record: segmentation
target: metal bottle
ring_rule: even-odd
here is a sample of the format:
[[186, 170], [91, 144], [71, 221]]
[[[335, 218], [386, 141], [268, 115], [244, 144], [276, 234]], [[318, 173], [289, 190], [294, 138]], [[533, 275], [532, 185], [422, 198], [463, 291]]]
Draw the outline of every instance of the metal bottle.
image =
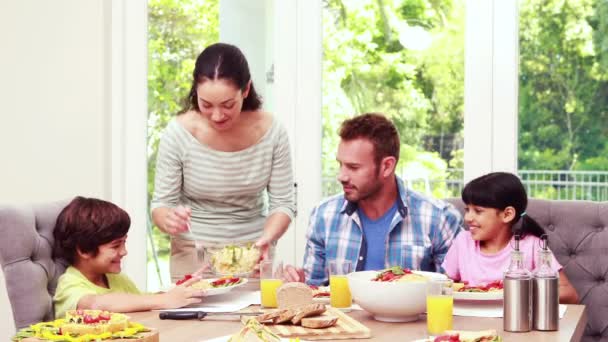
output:
[[511, 255], [511, 262], [508, 269], [505, 273], [504, 280], [503, 330], [513, 332], [527, 332], [531, 330], [532, 326], [532, 277], [530, 272], [524, 267], [523, 260], [523, 255], [519, 249], [519, 245], [520, 235], [515, 235], [514, 249]]
[[559, 291], [558, 274], [551, 268], [552, 254], [548, 248], [546, 235], [542, 236], [542, 248], [539, 252], [539, 265], [533, 273], [533, 325], [535, 330], [551, 331], [558, 330], [559, 326]]

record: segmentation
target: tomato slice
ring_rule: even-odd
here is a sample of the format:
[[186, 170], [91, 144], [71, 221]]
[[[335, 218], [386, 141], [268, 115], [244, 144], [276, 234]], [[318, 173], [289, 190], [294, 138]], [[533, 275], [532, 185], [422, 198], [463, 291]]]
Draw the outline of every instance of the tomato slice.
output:
[[184, 276], [185, 277], [181, 279], [176, 282], [176, 285], [179, 285], [183, 283], [192, 278], [192, 275], [191, 274], [187, 274]]

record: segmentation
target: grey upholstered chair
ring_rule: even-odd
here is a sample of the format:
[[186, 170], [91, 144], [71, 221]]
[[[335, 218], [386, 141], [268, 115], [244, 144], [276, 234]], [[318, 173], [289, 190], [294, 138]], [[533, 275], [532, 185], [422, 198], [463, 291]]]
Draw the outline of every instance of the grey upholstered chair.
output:
[[[563, 266], [566, 274], [578, 293], [581, 303], [585, 305], [588, 319], [583, 341], [608, 340], [608, 202], [539, 200], [531, 199], [528, 204], [527, 213], [545, 228], [549, 241], [549, 245], [558, 260]], [[462, 213], [464, 206], [460, 199], [449, 199]]]
[[0, 206], [0, 261], [4, 274], [8, 296], [11, 304], [16, 328], [20, 329], [33, 323], [53, 319], [54, 314], [52, 300], [56, 288], [58, 277], [65, 271], [66, 265], [65, 261], [52, 259], [53, 231], [58, 214], [70, 202], [67, 200], [50, 203], [27, 206]]

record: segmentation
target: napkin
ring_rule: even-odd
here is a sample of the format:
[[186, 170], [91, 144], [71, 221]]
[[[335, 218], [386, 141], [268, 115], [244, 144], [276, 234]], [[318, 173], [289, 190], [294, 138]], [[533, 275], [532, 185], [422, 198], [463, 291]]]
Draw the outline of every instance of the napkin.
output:
[[[454, 301], [453, 315], [458, 316], [480, 317], [499, 318], [503, 318], [503, 306], [502, 301]], [[559, 317], [562, 318], [567, 310], [567, 306], [559, 304]]]
[[204, 297], [202, 303], [178, 309], [162, 310], [163, 311], [194, 311], [217, 312], [233, 312], [241, 310], [253, 304], [260, 304], [260, 291], [251, 292], [239, 291], [232, 291], [226, 294]]

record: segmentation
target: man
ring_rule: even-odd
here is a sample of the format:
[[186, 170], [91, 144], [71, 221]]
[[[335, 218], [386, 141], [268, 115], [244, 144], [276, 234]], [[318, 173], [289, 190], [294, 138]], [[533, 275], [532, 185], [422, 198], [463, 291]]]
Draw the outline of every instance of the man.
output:
[[341, 138], [336, 159], [340, 164], [338, 180], [342, 183], [344, 194], [334, 196], [322, 202], [312, 212], [308, 230], [303, 269], [286, 266], [284, 278], [288, 281], [304, 281], [312, 285], [324, 285], [328, 284], [327, 266], [330, 260], [351, 260], [354, 271], [382, 269], [397, 265], [408, 268], [430, 271], [438, 271], [451, 243], [460, 230], [462, 218], [456, 209], [444, 202], [430, 198], [406, 188], [402, 180], [394, 174], [399, 157], [400, 141], [396, 127], [384, 115], [369, 113], [344, 121], [339, 132]]

